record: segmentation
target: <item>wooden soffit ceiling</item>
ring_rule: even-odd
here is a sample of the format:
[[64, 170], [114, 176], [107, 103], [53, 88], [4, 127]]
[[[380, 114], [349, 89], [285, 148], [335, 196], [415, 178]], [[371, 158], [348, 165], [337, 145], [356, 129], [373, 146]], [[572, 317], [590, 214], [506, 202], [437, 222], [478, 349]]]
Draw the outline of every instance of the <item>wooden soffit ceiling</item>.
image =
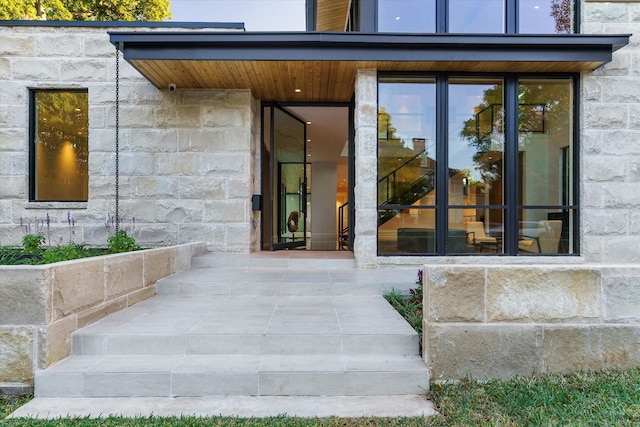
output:
[[316, 15], [316, 31], [333, 31], [340, 32], [345, 31], [351, 0], [317, 0]]
[[376, 69], [381, 72], [476, 72], [559, 73], [589, 71], [611, 61], [613, 52], [628, 43], [629, 35], [601, 36], [576, 35], [564, 36], [479, 36], [433, 35], [427, 36], [345, 33], [135, 33], [111, 33], [111, 40], [123, 53], [125, 59], [158, 88], [167, 89], [170, 83], [181, 89], [211, 88], [226, 89], [249, 89], [258, 100], [317, 102], [349, 102], [354, 92], [355, 77], [358, 69]]

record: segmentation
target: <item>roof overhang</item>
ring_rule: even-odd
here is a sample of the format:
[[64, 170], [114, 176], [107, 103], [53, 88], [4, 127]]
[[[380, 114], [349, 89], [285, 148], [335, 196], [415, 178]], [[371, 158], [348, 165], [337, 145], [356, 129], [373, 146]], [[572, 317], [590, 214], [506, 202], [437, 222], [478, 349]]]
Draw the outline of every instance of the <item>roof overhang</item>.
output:
[[264, 100], [325, 101], [350, 101], [353, 92], [356, 70], [364, 68], [374, 68], [380, 71], [404, 72], [413, 71], [554, 73], [590, 71], [612, 60], [613, 52], [628, 44], [630, 35], [459, 35], [453, 34], [431, 35], [399, 34], [327, 33], [308, 32], [304, 33], [152, 32], [110, 32], [111, 42], [117, 46], [126, 60], [158, 88], [165, 89], [171, 82], [180, 88], [250, 89], [256, 98]]

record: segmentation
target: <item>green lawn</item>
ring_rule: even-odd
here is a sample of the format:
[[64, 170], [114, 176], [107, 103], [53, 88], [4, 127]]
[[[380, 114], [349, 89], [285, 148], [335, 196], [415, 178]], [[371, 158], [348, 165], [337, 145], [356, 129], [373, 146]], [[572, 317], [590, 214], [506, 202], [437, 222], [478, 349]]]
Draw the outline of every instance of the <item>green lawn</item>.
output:
[[0, 396], [0, 426], [44, 426], [48, 427], [71, 426], [222, 426], [345, 426], [423, 426], [427, 427], [444, 426], [640, 426], [640, 369], [619, 372], [581, 373], [570, 375], [543, 375], [506, 381], [493, 380], [483, 383], [472, 381], [462, 381], [457, 384], [433, 385], [429, 397], [442, 415], [429, 418], [386, 419], [379, 418], [343, 419], [303, 419], [284, 417], [257, 419], [213, 418], [139, 418], [135, 419], [107, 418], [99, 420], [79, 419], [61, 419], [52, 421], [16, 420], [5, 419], [8, 414], [29, 399], [6, 396]]

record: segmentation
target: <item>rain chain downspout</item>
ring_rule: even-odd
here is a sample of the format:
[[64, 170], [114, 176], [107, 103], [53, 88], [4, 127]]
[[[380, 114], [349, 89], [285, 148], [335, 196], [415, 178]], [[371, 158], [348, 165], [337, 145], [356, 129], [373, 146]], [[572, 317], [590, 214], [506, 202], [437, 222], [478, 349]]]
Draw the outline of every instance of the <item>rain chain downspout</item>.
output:
[[120, 46], [116, 44], [116, 96], [115, 103], [116, 101], [115, 116], [115, 230], [118, 234], [120, 224], [119, 219], [119, 50]]

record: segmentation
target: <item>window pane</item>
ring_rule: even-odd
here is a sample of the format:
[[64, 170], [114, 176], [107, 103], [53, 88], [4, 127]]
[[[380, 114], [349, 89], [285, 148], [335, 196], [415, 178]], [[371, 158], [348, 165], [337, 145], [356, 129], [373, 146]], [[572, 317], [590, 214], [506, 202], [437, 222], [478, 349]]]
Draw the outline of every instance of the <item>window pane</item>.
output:
[[[435, 81], [431, 78], [381, 78], [379, 85], [378, 135], [378, 163], [379, 249], [382, 254], [390, 250], [398, 251], [397, 237], [400, 229], [407, 228], [434, 229], [434, 209], [420, 210], [427, 206], [435, 207], [435, 179], [436, 163], [435, 140]], [[400, 251], [409, 252], [406, 245], [400, 244]], [[422, 253], [428, 253], [432, 249], [421, 248]]]
[[449, 178], [448, 189], [449, 205], [503, 205], [503, 163], [504, 143], [503, 84], [501, 79], [451, 79], [449, 86], [448, 173]]
[[574, 0], [519, 0], [519, 33], [536, 34], [552, 34], [554, 33], [567, 34], [574, 32]]
[[392, 210], [379, 210], [379, 218], [384, 218], [389, 216], [393, 219], [386, 221], [379, 221], [378, 234], [378, 253], [387, 255], [390, 254], [432, 254], [436, 252], [435, 209], [429, 208], [416, 208]]
[[[504, 228], [503, 223], [504, 211], [500, 209], [481, 208], [474, 204], [470, 204], [468, 208], [455, 208], [448, 211], [449, 232], [447, 243], [447, 253], [473, 253], [485, 255], [499, 253], [503, 253], [503, 232]], [[475, 191], [471, 187], [469, 191]], [[462, 240], [463, 235], [466, 240]]]
[[521, 80], [519, 87], [519, 146], [521, 162], [519, 179], [522, 205], [533, 205], [552, 206], [573, 204], [573, 165], [571, 161], [573, 154], [573, 92], [571, 79], [537, 79], [535, 80]]
[[505, 33], [505, 0], [448, 0], [449, 7], [448, 14], [449, 18], [448, 33]]
[[518, 249], [520, 254], [544, 254], [575, 253], [573, 232], [574, 228], [574, 210], [570, 209], [566, 210], [556, 209], [528, 209], [519, 211], [519, 236]]
[[425, 33], [435, 33], [435, 21], [436, 11], [435, 0], [378, 0], [378, 32], [402, 32]]
[[34, 196], [36, 201], [86, 201], [88, 197], [88, 93], [75, 91], [38, 91], [33, 93], [34, 99], [34, 146], [35, 171]]
[[378, 136], [378, 204], [410, 205], [417, 204], [423, 205], [435, 203], [435, 100], [435, 84], [432, 79], [406, 80], [381, 80], [379, 87]]

